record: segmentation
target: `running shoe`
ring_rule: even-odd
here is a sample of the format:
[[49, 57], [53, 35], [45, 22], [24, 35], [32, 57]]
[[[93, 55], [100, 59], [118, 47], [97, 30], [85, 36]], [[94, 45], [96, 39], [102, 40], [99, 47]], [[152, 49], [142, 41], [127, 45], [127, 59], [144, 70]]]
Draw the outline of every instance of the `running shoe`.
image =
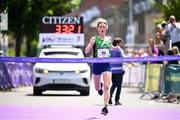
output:
[[109, 99], [109, 104], [112, 104], [112, 98]]
[[102, 113], [100, 114], [107, 115], [108, 114], [108, 110], [106, 105], [105, 107], [103, 107], [102, 111], [101, 109]]
[[98, 93], [101, 97], [103, 94], [103, 89], [102, 91], [103, 83], [101, 81], [100, 85], [101, 83], [101, 87], [99, 91], [98, 89]]
[[121, 104], [118, 100], [116, 103], [115, 101], [115, 105], [122, 105], [122, 102]]

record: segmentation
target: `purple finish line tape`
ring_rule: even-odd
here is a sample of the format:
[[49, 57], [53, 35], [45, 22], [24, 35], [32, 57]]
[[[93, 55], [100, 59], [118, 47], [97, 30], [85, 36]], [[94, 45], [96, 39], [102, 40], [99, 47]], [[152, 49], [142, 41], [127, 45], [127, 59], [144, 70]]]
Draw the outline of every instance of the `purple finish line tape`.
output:
[[136, 57], [122, 58], [47, 58], [31, 57], [13, 57], [1, 56], [0, 58], [0, 62], [23, 62], [40, 63], [116, 63], [133, 62], [145, 62], [162, 61], [179, 60], [180, 60], [180, 56], [166, 56], [150, 57], [140, 57], [134, 58]]

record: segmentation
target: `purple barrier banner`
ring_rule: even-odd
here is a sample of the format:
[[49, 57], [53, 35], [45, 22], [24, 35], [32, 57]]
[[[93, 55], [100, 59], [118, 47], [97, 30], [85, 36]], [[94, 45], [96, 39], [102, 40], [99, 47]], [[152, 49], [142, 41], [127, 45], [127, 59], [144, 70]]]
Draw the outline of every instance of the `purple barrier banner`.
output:
[[0, 87], [1, 89], [10, 88], [12, 85], [11, 81], [11, 77], [9, 75], [8, 71], [7, 71], [5, 63], [0, 63]]
[[33, 66], [31, 63], [0, 63], [1, 67], [0, 66], [0, 70], [3, 74], [0, 75], [0, 81], [1, 79], [0, 85], [2, 89], [5, 88], [7, 87], [5, 86], [12, 87], [17, 87], [21, 85], [32, 85], [33, 76], [32, 72]]

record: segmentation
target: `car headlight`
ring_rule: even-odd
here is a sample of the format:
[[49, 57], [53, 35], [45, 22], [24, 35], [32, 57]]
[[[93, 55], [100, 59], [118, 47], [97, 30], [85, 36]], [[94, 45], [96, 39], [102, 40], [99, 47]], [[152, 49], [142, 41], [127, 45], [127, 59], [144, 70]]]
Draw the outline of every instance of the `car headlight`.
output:
[[75, 73], [79, 74], [77, 73], [80, 73], [80, 71], [81, 70], [77, 69], [76, 68]]
[[88, 72], [88, 70], [81, 70], [80, 73], [84, 73]]
[[76, 68], [75, 73], [79, 74], [80, 73], [84, 73], [89, 71], [87, 70], [81, 70], [77, 69]]
[[48, 70], [39, 68], [35, 68], [35, 72], [38, 73], [44, 74], [48, 74]]

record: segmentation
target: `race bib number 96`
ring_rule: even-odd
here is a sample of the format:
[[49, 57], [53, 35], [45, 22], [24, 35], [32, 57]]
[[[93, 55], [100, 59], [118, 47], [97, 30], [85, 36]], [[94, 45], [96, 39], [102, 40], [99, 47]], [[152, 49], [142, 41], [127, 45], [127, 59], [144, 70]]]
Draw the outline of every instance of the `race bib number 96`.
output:
[[99, 49], [98, 48], [97, 53], [98, 58], [102, 58], [109, 57], [110, 56], [109, 49]]

